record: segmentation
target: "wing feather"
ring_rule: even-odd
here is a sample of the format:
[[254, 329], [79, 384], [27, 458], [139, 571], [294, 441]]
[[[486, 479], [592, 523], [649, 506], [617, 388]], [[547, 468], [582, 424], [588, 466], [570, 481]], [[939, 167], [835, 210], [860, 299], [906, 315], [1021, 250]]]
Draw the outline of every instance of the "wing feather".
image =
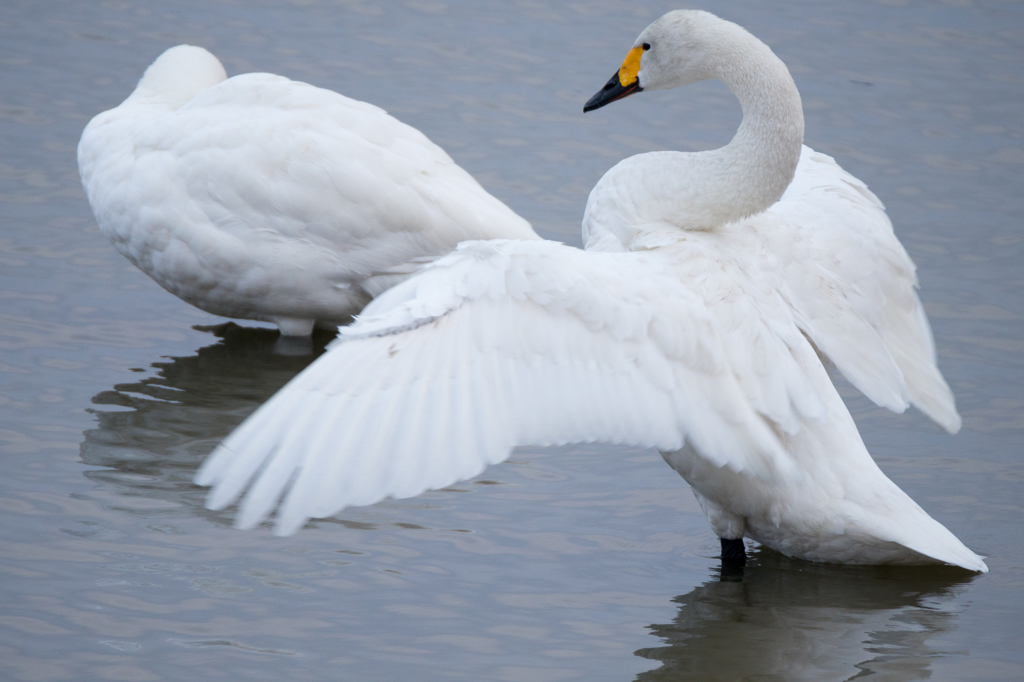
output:
[[[241, 451], [256, 447], [265, 448], [276, 442], [274, 434], [284, 432], [288, 433], [290, 448], [277, 448], [270, 464], [260, 472], [255, 483], [245, 495], [238, 519], [238, 525], [243, 528], [255, 527], [272, 511], [287, 488], [294, 481], [293, 489], [300, 487], [297, 473], [306, 470], [306, 463], [317, 448], [333, 445], [330, 441], [337, 439], [337, 423], [331, 419], [334, 413], [345, 412], [355, 422], [361, 421], [363, 407], [347, 395], [335, 396], [311, 409], [310, 389], [300, 384], [296, 387], [296, 403], [302, 408], [288, 414], [285, 419], [276, 421], [269, 419], [271, 430], [265, 429], [255, 432], [246, 441], [244, 432], [236, 448]], [[363, 373], [353, 372], [349, 377], [349, 389], [355, 395], [372, 387], [380, 379], [363, 366]], [[355, 363], [367, 361], [367, 354], [356, 349]], [[224, 477], [232, 476], [229, 471]]]
[[243, 431], [236, 430], [238, 437], [234, 441], [237, 451], [230, 453], [225, 449], [224, 454], [215, 459], [208, 459], [206, 463], [211, 465], [201, 470], [202, 478], [197, 478], [196, 482], [201, 485], [219, 483], [207, 501], [211, 508], [221, 508], [235, 499], [246, 487], [255, 475], [265, 466], [267, 461], [278, 450], [278, 444], [273, 436], [284, 428], [291, 416], [302, 407], [301, 395], [293, 394], [282, 398], [272, 411], [261, 406], [242, 426], [248, 427]]
[[246, 491], [238, 523], [249, 528], [268, 516], [282, 496], [275, 532], [293, 533], [309, 518], [334, 514], [347, 506], [373, 503], [386, 497], [408, 497], [470, 477], [507, 458], [515, 445], [600, 441], [679, 449], [687, 440], [711, 462], [769, 481], [794, 474], [793, 463], [764, 419], [751, 404], [732, 370], [712, 316], [655, 254], [590, 254], [549, 242], [467, 242], [411, 280], [384, 294], [317, 360], [226, 439], [196, 475], [197, 483], [214, 486], [208, 505], [223, 509]]
[[782, 219], [763, 231], [782, 262], [800, 326], [818, 347], [858, 389], [878, 404], [901, 413], [911, 403], [952, 434], [962, 425], [952, 392], [937, 367], [933, 337], [917, 291], [916, 267], [896, 237], [883, 205], [864, 183], [843, 170], [831, 157], [804, 147], [794, 180], [780, 201], [764, 215]]

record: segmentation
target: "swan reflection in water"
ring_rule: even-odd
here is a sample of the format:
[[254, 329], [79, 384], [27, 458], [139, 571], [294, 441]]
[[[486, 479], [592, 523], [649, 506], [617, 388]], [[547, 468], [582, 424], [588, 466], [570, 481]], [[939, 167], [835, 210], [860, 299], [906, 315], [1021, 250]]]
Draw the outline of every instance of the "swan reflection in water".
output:
[[636, 655], [663, 663], [660, 668], [640, 674], [636, 682], [726, 681], [743, 680], [828, 681], [878, 676], [883, 679], [897, 682], [929, 679], [932, 659], [966, 652], [942, 650], [934, 637], [955, 630], [958, 614], [964, 607], [957, 594], [974, 576], [953, 567], [866, 567], [817, 564], [790, 559], [764, 548], [754, 553], [746, 568], [730, 569], [675, 600], [680, 607], [672, 623], [650, 625], [651, 632], [665, 641], [665, 646], [638, 650]]
[[316, 331], [311, 341], [281, 338], [277, 330], [242, 327], [231, 322], [213, 327], [196, 327], [219, 337], [219, 341], [186, 357], [171, 357], [152, 364], [157, 374], [133, 383], [122, 383], [93, 397], [92, 404], [128, 408], [123, 410], [94, 410], [99, 426], [86, 431], [80, 450], [83, 463], [107, 468], [85, 471], [85, 475], [96, 482], [114, 486], [119, 494], [163, 500], [186, 506], [191, 512], [230, 525], [231, 516], [204, 510], [206, 490], [191, 483], [196, 470], [211, 450], [253, 411], [319, 355], [335, 334]]

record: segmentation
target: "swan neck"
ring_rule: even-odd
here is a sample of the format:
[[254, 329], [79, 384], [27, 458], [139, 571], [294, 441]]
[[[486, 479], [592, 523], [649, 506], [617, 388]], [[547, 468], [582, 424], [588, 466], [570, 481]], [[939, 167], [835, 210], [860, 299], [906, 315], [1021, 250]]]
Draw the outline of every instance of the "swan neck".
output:
[[739, 27], [729, 24], [731, 36], [720, 42], [720, 57], [714, 61], [714, 77], [725, 83], [741, 103], [743, 119], [735, 135], [728, 145], [712, 153], [714, 161], [729, 174], [721, 181], [740, 187], [746, 196], [740, 201], [733, 200], [732, 221], [762, 212], [779, 200], [792, 180], [800, 156], [803, 140], [804, 122], [800, 95], [786, 66], [766, 45]]
[[786, 66], [766, 45], [738, 26], [708, 15], [698, 34], [702, 50], [699, 64], [679, 67], [685, 75], [677, 81], [666, 75], [663, 87], [675, 87], [699, 80], [715, 79], [723, 81], [740, 101], [744, 118], [731, 142], [718, 149], [699, 153], [656, 152], [629, 157], [611, 169], [591, 192], [583, 222], [586, 247], [605, 250], [651, 248], [682, 232], [711, 231], [764, 212], [781, 198], [794, 176], [802, 148], [804, 124], [800, 95]]

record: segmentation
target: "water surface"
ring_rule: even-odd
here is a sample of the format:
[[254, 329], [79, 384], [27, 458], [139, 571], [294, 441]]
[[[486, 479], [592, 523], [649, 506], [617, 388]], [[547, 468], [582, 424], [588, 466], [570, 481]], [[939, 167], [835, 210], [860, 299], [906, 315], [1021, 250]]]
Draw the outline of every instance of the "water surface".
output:
[[710, 82], [671, 92], [649, 92], [583, 117], [581, 104], [609, 78], [640, 29], [672, 5], [664, 3], [414, 2], [9, 2], [0, 6], [0, 640], [0, 678], [16, 680], [303, 679], [632, 680], [843, 680], [866, 675], [885, 680], [1018, 680], [1024, 676], [1020, 639], [1024, 601], [1021, 444], [1024, 440], [1024, 233], [1024, 5], [1009, 2], [719, 3], [706, 7], [749, 28], [787, 61], [805, 101], [808, 144], [834, 156], [885, 200], [900, 237], [917, 265], [943, 368], [965, 420], [962, 432], [951, 438], [918, 414], [892, 415], [842, 387], [870, 449], [891, 478], [976, 551], [989, 556], [990, 574], [976, 577], [954, 571], [817, 566], [759, 550], [742, 575], [721, 575], [712, 533], [686, 486], [652, 451], [602, 446], [523, 450], [477, 479], [412, 499], [348, 510], [286, 539], [231, 529], [231, 513], [209, 513], [190, 477], [214, 444], [314, 357], [284, 354], [273, 331], [229, 324], [182, 304], [132, 267], [100, 236], [79, 185], [74, 150], [86, 121], [125, 98], [146, 66], [167, 47], [185, 42], [208, 47], [231, 73], [267, 70], [373, 102], [422, 130], [546, 236], [576, 244], [587, 193], [603, 172], [624, 156], [657, 149], [704, 150], [727, 142], [739, 121], [739, 107], [724, 86]]

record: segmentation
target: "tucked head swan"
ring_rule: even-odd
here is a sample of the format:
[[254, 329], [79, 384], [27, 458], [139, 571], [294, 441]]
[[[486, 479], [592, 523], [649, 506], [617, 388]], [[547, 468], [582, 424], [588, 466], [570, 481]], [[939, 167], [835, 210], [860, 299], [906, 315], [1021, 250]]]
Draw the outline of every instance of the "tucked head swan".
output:
[[374, 296], [464, 240], [498, 238], [537, 239], [529, 224], [492, 196], [424, 135], [374, 106], [322, 89], [269, 74], [246, 74], [228, 79], [218, 59], [202, 48], [183, 45], [166, 50], [146, 71], [134, 92], [119, 106], [96, 116], [84, 130], [77, 153], [84, 187], [100, 228], [120, 252], [167, 290], [205, 311], [222, 316], [275, 322], [285, 335], [309, 335], [315, 323], [330, 327], [360, 309]]
[[[207, 505], [218, 510], [241, 499], [237, 522], [243, 529], [257, 525], [276, 510], [276, 533], [294, 533], [309, 519], [390, 497], [409, 497], [470, 477], [507, 458], [516, 445], [603, 441], [654, 447], [692, 487], [723, 545], [723, 556], [742, 559], [745, 536], [793, 557], [824, 562], [916, 564], [946, 563], [986, 572], [986, 564], [885, 476], [868, 453], [818, 354], [825, 353], [870, 397], [897, 410], [913, 401], [947, 426], [959, 418], [936, 367], [929, 330], [914, 291], [913, 270], [874, 196], [827, 158], [802, 148], [799, 97], [785, 68], [767, 47], [736, 26], [704, 12], [672, 12], [643, 32], [617, 75], [618, 83], [598, 94], [597, 103], [652, 87], [678, 85], [702, 77], [724, 78], [744, 104], [745, 120], [730, 146], [701, 154], [662, 152], [629, 158], [612, 168], [593, 189], [584, 218], [586, 252], [548, 241], [470, 241], [375, 299], [327, 352], [267, 402], [221, 444], [197, 473], [196, 483], [213, 486]], [[860, 273], [861, 263], [819, 263], [821, 252], [841, 246], [851, 233], [859, 237], [848, 251], [874, 269]]]

